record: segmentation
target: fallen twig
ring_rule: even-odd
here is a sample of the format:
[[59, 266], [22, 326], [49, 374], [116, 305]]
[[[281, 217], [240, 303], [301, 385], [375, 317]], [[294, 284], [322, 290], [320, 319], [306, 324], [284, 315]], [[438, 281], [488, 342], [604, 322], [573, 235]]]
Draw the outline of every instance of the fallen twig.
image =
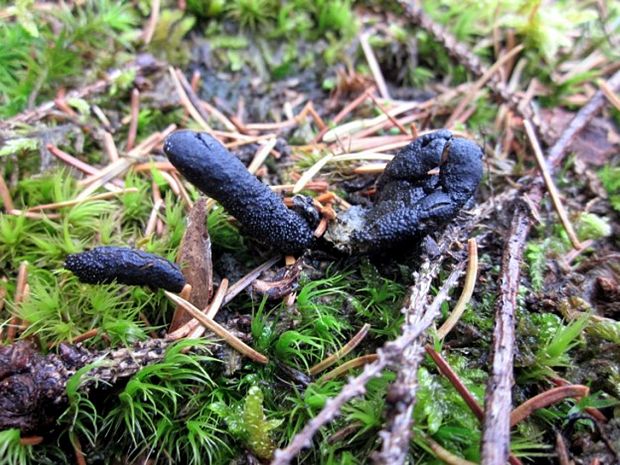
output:
[[[424, 350], [425, 337], [415, 337], [403, 350], [395, 366], [398, 370], [397, 378], [390, 387], [388, 393], [388, 400], [390, 404], [390, 414], [383, 429], [379, 435], [383, 442], [381, 451], [375, 454], [375, 464], [394, 465], [404, 464], [408, 452], [412, 432], [413, 408], [415, 403], [417, 388], [417, 374]], [[432, 264], [428, 261], [423, 264], [420, 270], [416, 284], [413, 288], [408, 305], [404, 308], [406, 317], [402, 338], [407, 338], [409, 334], [417, 332], [419, 336], [423, 336], [425, 330], [440, 313], [441, 304], [447, 299], [450, 291], [455, 285], [465, 266], [465, 262], [461, 262], [455, 266], [450, 275], [444, 282], [433, 302], [427, 306], [426, 302], [433, 278], [439, 271], [442, 260], [435, 260]]]

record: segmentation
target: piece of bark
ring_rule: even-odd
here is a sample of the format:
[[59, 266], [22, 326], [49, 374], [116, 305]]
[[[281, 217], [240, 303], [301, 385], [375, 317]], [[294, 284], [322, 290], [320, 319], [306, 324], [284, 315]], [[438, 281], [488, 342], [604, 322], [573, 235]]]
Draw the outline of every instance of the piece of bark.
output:
[[256, 279], [252, 284], [252, 290], [260, 295], [266, 295], [270, 299], [278, 299], [285, 296], [297, 288], [299, 278], [302, 268], [302, 259], [300, 258], [291, 266], [285, 267], [278, 272], [272, 280], [266, 280]]
[[[188, 300], [196, 307], [202, 309], [206, 308], [211, 298], [213, 290], [213, 273], [211, 249], [211, 244], [206, 224], [207, 215], [206, 198], [202, 197], [195, 203], [188, 216], [187, 227], [182, 242], [178, 260], [187, 281], [192, 287], [191, 293]], [[169, 331], [175, 330], [191, 320], [191, 316], [181, 307], [177, 307], [173, 316]]]
[[70, 377], [87, 364], [97, 362], [88, 373], [88, 379], [80, 388], [81, 392], [87, 392], [95, 386], [113, 386], [120, 379], [126, 378], [132, 375], [145, 365], [159, 361], [164, 357], [166, 347], [172, 342], [159, 339], [152, 339], [137, 344], [133, 347], [114, 350], [94, 351], [87, 350], [80, 345], [60, 345], [58, 354], [51, 353], [46, 355], [39, 353], [30, 341], [20, 341], [0, 348], [0, 430], [16, 428], [27, 434], [46, 434], [69, 404], [65, 387]]

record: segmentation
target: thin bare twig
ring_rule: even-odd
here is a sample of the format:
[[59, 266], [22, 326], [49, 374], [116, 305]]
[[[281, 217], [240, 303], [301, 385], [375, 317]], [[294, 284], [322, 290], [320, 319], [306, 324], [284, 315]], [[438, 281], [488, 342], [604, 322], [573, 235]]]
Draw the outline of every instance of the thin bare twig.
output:
[[[391, 407], [389, 416], [384, 427], [378, 436], [383, 440], [382, 449], [374, 457], [376, 464], [387, 465], [397, 465], [404, 464], [409, 447], [412, 431], [411, 425], [413, 420], [412, 416], [417, 392], [417, 373], [424, 351], [425, 337], [418, 337], [404, 349], [397, 365], [398, 371], [397, 378], [390, 388], [387, 397], [394, 397], [390, 401]], [[450, 291], [456, 284], [458, 279], [465, 267], [465, 262], [458, 263], [444, 283], [430, 306], [426, 304], [431, 283], [441, 267], [442, 260], [436, 260], [431, 264], [429, 260], [422, 265], [417, 282], [412, 291], [409, 303], [406, 308], [406, 321], [403, 331], [403, 338], [411, 332], [417, 331], [422, 326], [425, 330], [439, 314], [441, 305], [448, 297]]]
[[531, 224], [528, 210], [521, 204], [517, 204], [505, 245], [502, 261], [502, 270], [500, 280], [500, 293], [496, 311], [493, 339], [492, 370], [487, 385], [485, 400], [482, 445], [482, 464], [487, 465], [505, 465], [509, 455], [510, 433], [510, 411], [512, 403], [513, 366], [514, 332], [514, 323], [517, 293], [520, 280], [520, 269], [524, 246]]

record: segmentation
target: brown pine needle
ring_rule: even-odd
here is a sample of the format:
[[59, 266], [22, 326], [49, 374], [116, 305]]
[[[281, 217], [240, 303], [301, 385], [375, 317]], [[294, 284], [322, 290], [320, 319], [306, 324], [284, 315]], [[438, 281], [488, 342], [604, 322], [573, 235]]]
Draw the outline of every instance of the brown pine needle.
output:
[[60, 214], [51, 213], [47, 214], [43, 213], [30, 212], [17, 209], [13, 209], [6, 212], [11, 215], [18, 216], [23, 216], [30, 219], [55, 219], [62, 218]]
[[504, 64], [512, 59], [517, 54], [523, 50], [524, 46], [519, 44], [497, 60], [475, 83], [472, 88], [468, 89], [466, 94], [452, 114], [445, 125], [446, 128], [451, 128], [461, 117], [465, 109], [476, 97], [478, 93], [482, 88]]
[[281, 257], [273, 257], [267, 261], [251, 271], [232, 285], [229, 288], [222, 302], [222, 306], [228, 303], [241, 292], [246, 288], [262, 273], [272, 267], [275, 263], [279, 261]]
[[229, 345], [242, 354], [259, 363], [268, 364], [268, 358], [253, 349], [216, 322], [210, 319], [197, 308], [189, 302], [174, 294], [168, 291], [164, 291], [165, 295], [174, 303], [182, 306], [190, 315], [196, 319], [209, 330], [218, 336]]
[[[338, 124], [348, 115], [355, 109], [364, 102], [370, 93], [374, 92], [376, 86], [371, 86], [365, 90], [357, 97], [353, 101], [349, 102], [333, 119], [332, 122], [333, 126]], [[318, 134], [313, 138], [312, 143], [316, 143], [323, 139], [325, 135], [329, 130], [328, 125], [324, 129], [320, 130]]]
[[311, 167], [303, 173], [303, 174], [295, 184], [292, 191], [295, 195], [304, 189], [304, 188], [312, 179], [334, 156], [333, 154], [328, 154], [323, 157], [319, 160]]
[[[214, 319], [222, 305], [222, 303], [227, 291], [229, 282], [227, 278], [223, 278], [211, 302], [204, 311], [205, 315], [210, 319]], [[195, 328], [191, 330], [188, 338], [193, 339], [200, 338], [206, 329], [202, 326], [198, 326], [198, 323], [195, 319], [187, 323], [187, 325], [194, 323]]]
[[97, 190], [122, 175], [135, 163], [135, 159], [123, 157], [117, 161], [110, 164], [96, 174], [84, 180], [78, 182], [78, 185], [87, 186], [78, 194], [77, 199], [84, 199], [90, 196]]
[[323, 383], [339, 377], [347, 372], [352, 369], [374, 362], [378, 359], [378, 355], [374, 354], [369, 354], [367, 355], [361, 356], [348, 361], [339, 366], [322, 376], [319, 380], [319, 382]]
[[425, 435], [424, 438], [430, 448], [439, 460], [448, 465], [477, 465], [476, 463], [467, 460], [456, 455], [444, 448], [430, 437]]
[[214, 319], [218, 312], [221, 307], [228, 290], [229, 282], [228, 278], [223, 278], [206, 312], [207, 317]]
[[25, 446], [34, 446], [42, 443], [44, 439], [42, 436], [26, 436], [28, 437], [24, 437], [20, 438], [20, 445]]
[[81, 199], [76, 199], [60, 202], [39, 205], [28, 208], [27, 212], [32, 212], [44, 210], [57, 209], [74, 206], [93, 201], [100, 200], [105, 200], [125, 194], [138, 192], [138, 188], [128, 188], [117, 191], [101, 193]]
[[[15, 312], [17, 313], [21, 303], [25, 300], [27, 292], [28, 266], [28, 261], [22, 261], [19, 267], [14, 298], [14, 302]], [[12, 315], [7, 332], [7, 341], [12, 343], [16, 336], [17, 330], [20, 325], [20, 320], [16, 313]]]
[[603, 80], [599, 80], [598, 83], [600, 91], [604, 94], [608, 101], [620, 112], [620, 97], [616, 93], [611, 85], [607, 81]]
[[92, 338], [96, 336], [99, 332], [99, 328], [94, 328], [92, 329], [87, 331], [77, 336], [72, 339], [72, 343], [78, 343]]
[[203, 130], [211, 133], [212, 130], [206, 121], [201, 115], [200, 113], [194, 106], [190, 100], [181, 83], [177, 74], [177, 70], [171, 66], [169, 68], [169, 72], [173, 81], [176, 90], [180, 100], [181, 104], [198, 124]]
[[[130, 122], [128, 130], [126, 149], [128, 151], [132, 150], [134, 147], [136, 139], [138, 126], [138, 121], [140, 106], [140, 91], [136, 88], [134, 88], [131, 93], [130, 108]], [[153, 1], [157, 2], [160, 0], [155, 0]]]
[[343, 358], [356, 348], [359, 344], [366, 336], [371, 326], [370, 324], [366, 323], [362, 327], [342, 348], [337, 351], [309, 369], [309, 374], [313, 376], [330, 367], [339, 360]]
[[[79, 170], [88, 175], [95, 175], [100, 171], [92, 166], [82, 161], [63, 151], [57, 147], [51, 144], [47, 144], [46, 148], [56, 157], [67, 164], [74, 167]], [[119, 190], [117, 186], [122, 187], [122, 183], [117, 181], [105, 185], [105, 188], [111, 191]]]
[[373, 94], [370, 94], [370, 97], [378, 108], [379, 108], [390, 121], [396, 127], [405, 135], [409, 135], [409, 132], [407, 130], [394, 116], [390, 115], [386, 108], [383, 106]]
[[331, 162], [357, 161], [364, 160], [374, 160], [391, 161], [394, 157], [394, 155], [381, 153], [371, 152], [360, 152], [358, 153], [352, 153], [337, 155], [332, 158]]
[[138, 164], [133, 167], [133, 171], [137, 172], [150, 171], [154, 168], [160, 171], [176, 171], [176, 168], [169, 162], [160, 162], [151, 161], [147, 162]]
[[473, 294], [477, 277], [478, 265], [478, 260], [477, 243], [475, 238], [468, 239], [468, 251], [469, 259], [463, 289], [461, 294], [451, 314], [437, 331], [437, 335], [439, 339], [444, 339], [458, 322], [462, 315]]
[[456, 373], [444, 358], [434, 348], [427, 344], [424, 349], [434, 362], [441, 374], [447, 378], [480, 422], [483, 420], [484, 414], [483, 409], [461, 380]]
[[147, 237], [151, 235], [155, 232], [158, 218], [159, 211], [163, 205], [163, 200], [159, 197], [154, 203], [147, 222], [144, 233], [144, 237]]
[[275, 146], [278, 141], [274, 138], [264, 143], [257, 151], [252, 161], [249, 165], [247, 169], [250, 173], [255, 174], [256, 172], [261, 166], [265, 161], [269, 155], [271, 151]]
[[535, 411], [561, 401], [567, 398], [580, 398], [589, 395], [589, 387], [582, 385], [568, 385], [550, 389], [534, 397], [529, 399], [514, 409], [510, 415], [510, 426], [513, 427], [525, 419]]
[[10, 191], [4, 179], [4, 176], [0, 176], [0, 197], [4, 205], [5, 210], [14, 210], [14, 205], [10, 193]]
[[365, 32], [359, 35], [359, 41], [376, 85], [379, 92], [384, 99], [391, 99], [387, 86], [380, 67], [373, 50], [368, 39], [371, 33]]
[[353, 169], [353, 173], [358, 174], [378, 174], [383, 173], [388, 163], [372, 163], [357, 167]]
[[160, 12], [160, 0], [152, 0], [151, 9], [151, 13], [142, 34], [142, 38], [145, 45], [148, 45], [151, 41], [153, 37], [159, 18]]
[[105, 152], [108, 156], [110, 162], [116, 162], [119, 158], [119, 153], [111, 133], [107, 131], [103, 131], [102, 134], [103, 144], [103, 148]]
[[537, 163], [554, 206], [562, 224], [574, 248], [579, 250], [583, 247], [576, 234], [565, 209], [556, 186], [550, 174], [547, 163], [544, 158], [543, 154], [533, 127], [531, 123], [528, 119], [524, 119], [523, 123], [535, 156]]

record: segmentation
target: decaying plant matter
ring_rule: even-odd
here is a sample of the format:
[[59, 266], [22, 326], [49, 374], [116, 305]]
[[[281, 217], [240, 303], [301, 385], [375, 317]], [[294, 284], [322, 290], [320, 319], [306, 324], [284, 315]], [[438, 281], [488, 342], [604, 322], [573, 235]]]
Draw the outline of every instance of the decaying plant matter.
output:
[[120, 380], [126, 379], [148, 364], [156, 362], [162, 359], [170, 342], [157, 339], [153, 339], [132, 348], [100, 351], [92, 351], [76, 345], [60, 345], [58, 354], [42, 355], [31, 342], [22, 341], [0, 348], [0, 429], [17, 428], [26, 433], [43, 433], [57, 422], [58, 416], [68, 407], [67, 382], [80, 369], [90, 364], [94, 364], [81, 388], [85, 394], [95, 386], [112, 386]]

